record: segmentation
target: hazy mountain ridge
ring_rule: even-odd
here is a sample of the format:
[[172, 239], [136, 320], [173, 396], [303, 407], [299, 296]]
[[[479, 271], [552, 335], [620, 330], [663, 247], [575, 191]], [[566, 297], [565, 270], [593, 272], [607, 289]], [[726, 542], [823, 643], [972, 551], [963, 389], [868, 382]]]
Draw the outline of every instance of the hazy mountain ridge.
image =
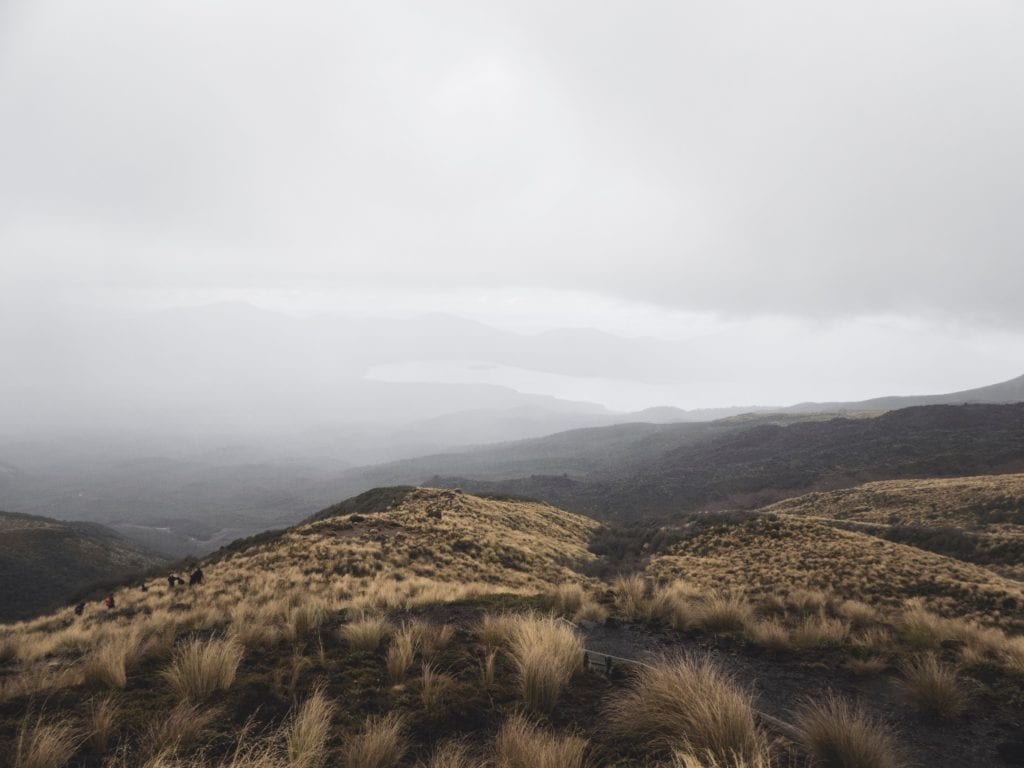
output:
[[[886, 478], [936, 477], [1024, 470], [1024, 404], [1008, 405], [924, 406], [889, 412], [876, 418], [797, 421], [786, 426], [768, 423], [742, 427], [723, 422], [695, 426], [689, 434], [680, 427], [666, 428], [655, 443], [647, 436], [612, 447], [603, 459], [574, 474], [567, 465], [550, 461], [555, 471], [544, 471], [545, 459], [537, 458], [518, 477], [508, 477], [509, 457], [529, 453], [529, 442], [492, 451], [493, 475], [488, 475], [483, 454], [475, 456], [476, 473], [441, 475], [419, 479], [485, 492], [507, 493], [536, 499], [605, 519], [639, 518], [701, 508], [755, 507], [814, 489], [843, 487]], [[585, 441], [601, 445], [600, 431], [585, 434]], [[448, 466], [459, 467], [459, 457], [449, 457]]]
[[[725, 504], [740, 491], [726, 488], [725, 497], [664, 494], [662, 501], [641, 502], [678, 471], [670, 465], [652, 469], [669, 451], [745, 429], [829, 418], [828, 414], [804, 410], [805, 405], [779, 411], [721, 409], [693, 412], [663, 407], [631, 414], [615, 414], [597, 406], [507, 392], [519, 403], [509, 407], [462, 410], [399, 426], [356, 425], [345, 428], [326, 422], [313, 431], [212, 442], [200, 435], [193, 440], [113, 434], [37, 443], [11, 441], [1, 447], [0, 505], [17, 512], [51, 514], [103, 523], [151, 548], [176, 556], [212, 550], [240, 536], [296, 522], [332, 502], [378, 486], [439, 481], [490, 491], [539, 497], [600, 515], [604, 489], [591, 486], [647, 476], [640, 494], [617, 499], [616, 505], [646, 504], [643, 514], [677, 503]], [[936, 398], [953, 399], [1014, 396], [1022, 379]], [[877, 415], [879, 401], [835, 404], [837, 411], [856, 416]], [[351, 467], [351, 458], [413, 455], [409, 459]], [[690, 419], [725, 413], [729, 417], [711, 422]], [[753, 483], [750, 494], [781, 485]], [[774, 500], [771, 494], [750, 499], [751, 504]], [[970, 465], [962, 471], [989, 471], [985, 466]], [[806, 477], [791, 491], [806, 491]], [[701, 457], [681, 457], [700, 464]], [[526, 434], [524, 441], [505, 439]], [[436, 392], [451, 392], [438, 384]]]
[[785, 410], [802, 412], [860, 410], [892, 410], [925, 405], [950, 405], [983, 403], [996, 404], [1016, 403], [1024, 401], [1024, 374], [1013, 379], [981, 387], [944, 394], [912, 396], [887, 396], [852, 402], [816, 402], [800, 403]]

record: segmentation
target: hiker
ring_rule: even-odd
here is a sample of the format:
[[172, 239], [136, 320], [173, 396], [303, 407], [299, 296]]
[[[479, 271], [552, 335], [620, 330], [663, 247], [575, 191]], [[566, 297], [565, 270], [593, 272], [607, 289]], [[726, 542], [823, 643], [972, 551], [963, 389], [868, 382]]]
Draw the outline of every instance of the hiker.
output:
[[174, 589], [177, 585], [186, 583], [180, 578], [173, 574], [172, 574], [167, 577], [168, 585], [170, 589]]
[[76, 616], [80, 616], [83, 614], [85, 607], [85, 602], [80, 602], [74, 607], [74, 612]]
[[190, 576], [189, 583], [189, 587], [197, 585], [202, 585], [204, 576], [204, 574], [200, 567], [197, 566], [194, 572]]
[[104, 601], [105, 606], [109, 609], [113, 609], [115, 606], [115, 602], [114, 597], [112, 593], [108, 593]]

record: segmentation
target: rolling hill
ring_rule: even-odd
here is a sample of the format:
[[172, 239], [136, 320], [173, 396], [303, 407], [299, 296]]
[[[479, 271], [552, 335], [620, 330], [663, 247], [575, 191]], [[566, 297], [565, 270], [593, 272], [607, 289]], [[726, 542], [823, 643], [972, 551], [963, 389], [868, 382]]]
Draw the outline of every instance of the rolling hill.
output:
[[[645, 576], [605, 580], [585, 575], [604, 557], [591, 549], [598, 523], [544, 504], [481, 498], [460, 491], [409, 487], [379, 489], [333, 506], [303, 525], [230, 545], [204, 561], [205, 584], [190, 588], [154, 582], [146, 593], [133, 586], [117, 590], [114, 610], [91, 604], [79, 618], [66, 608], [29, 622], [0, 626], [0, 738], [18, 768], [29, 766], [221, 768], [388, 768], [535, 765], [707, 765], [672, 760], [688, 739], [705, 738], [719, 765], [775, 767], [814, 764], [816, 747], [801, 725], [804, 710], [830, 717], [828, 700], [807, 693], [827, 689], [854, 707], [865, 726], [837, 718], [838, 731], [882, 745], [885, 768], [904, 766], [903, 756], [929, 766], [993, 765], [1014, 750], [1024, 703], [1024, 644], [1012, 634], [1021, 609], [1018, 586], [984, 569], [795, 514], [763, 513], [721, 516], [652, 552]], [[925, 650], [944, 671], [958, 661], [953, 714], [923, 715], [905, 692], [903, 672]], [[726, 702], [739, 722], [720, 743], [687, 719], [701, 701]], [[647, 738], [628, 713], [675, 712], [667, 741]], [[662, 685], [671, 710], [648, 697]], [[688, 681], [702, 686], [700, 696], [686, 695]], [[748, 763], [735, 762], [737, 748], [752, 756]], [[60, 759], [38, 762], [43, 749]]]
[[0, 595], [0, 622], [26, 618], [65, 605], [69, 599], [101, 583], [116, 584], [129, 575], [165, 564], [166, 560], [160, 556], [144, 550], [112, 531], [96, 524], [59, 521], [44, 517], [0, 512]]
[[1020, 580], [1024, 579], [1024, 474], [939, 479], [886, 481], [864, 484], [853, 488], [808, 494], [771, 505], [766, 511], [822, 519], [873, 535], [981, 565], [1004, 575]]

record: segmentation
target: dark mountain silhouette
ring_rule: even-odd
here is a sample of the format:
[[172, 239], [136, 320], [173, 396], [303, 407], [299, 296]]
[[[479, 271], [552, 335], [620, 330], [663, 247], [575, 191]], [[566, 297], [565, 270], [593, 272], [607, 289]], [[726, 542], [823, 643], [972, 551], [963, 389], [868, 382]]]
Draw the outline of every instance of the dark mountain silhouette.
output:
[[872, 480], [1024, 471], [1024, 404], [1007, 405], [924, 406], [892, 411], [873, 418], [802, 418], [796, 415], [751, 417], [709, 423], [661, 425], [639, 424], [582, 430], [468, 452], [440, 455], [348, 472], [341, 483], [354, 493], [376, 486], [417, 483], [538, 499], [606, 520], [652, 517], [705, 508], [755, 507], [810, 490], [845, 487]]

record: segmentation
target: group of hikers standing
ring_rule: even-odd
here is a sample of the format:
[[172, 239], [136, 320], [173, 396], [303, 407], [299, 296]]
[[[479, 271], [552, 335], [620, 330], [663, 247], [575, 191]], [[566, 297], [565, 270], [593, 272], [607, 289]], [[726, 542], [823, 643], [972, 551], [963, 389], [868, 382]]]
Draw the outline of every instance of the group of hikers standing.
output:
[[[202, 585], [204, 580], [204, 573], [198, 565], [190, 575], [187, 583], [189, 587], [198, 586]], [[173, 573], [172, 573], [167, 576], [168, 589], [173, 590], [178, 586], [187, 584], [185, 580]], [[102, 602], [109, 611], [115, 609], [115, 599], [112, 591], [104, 597]], [[81, 616], [84, 612], [86, 605], [86, 601], [82, 601], [75, 605], [74, 612], [76, 616]], [[148, 586], [143, 582], [138, 585], [143, 592], [148, 592]]]

